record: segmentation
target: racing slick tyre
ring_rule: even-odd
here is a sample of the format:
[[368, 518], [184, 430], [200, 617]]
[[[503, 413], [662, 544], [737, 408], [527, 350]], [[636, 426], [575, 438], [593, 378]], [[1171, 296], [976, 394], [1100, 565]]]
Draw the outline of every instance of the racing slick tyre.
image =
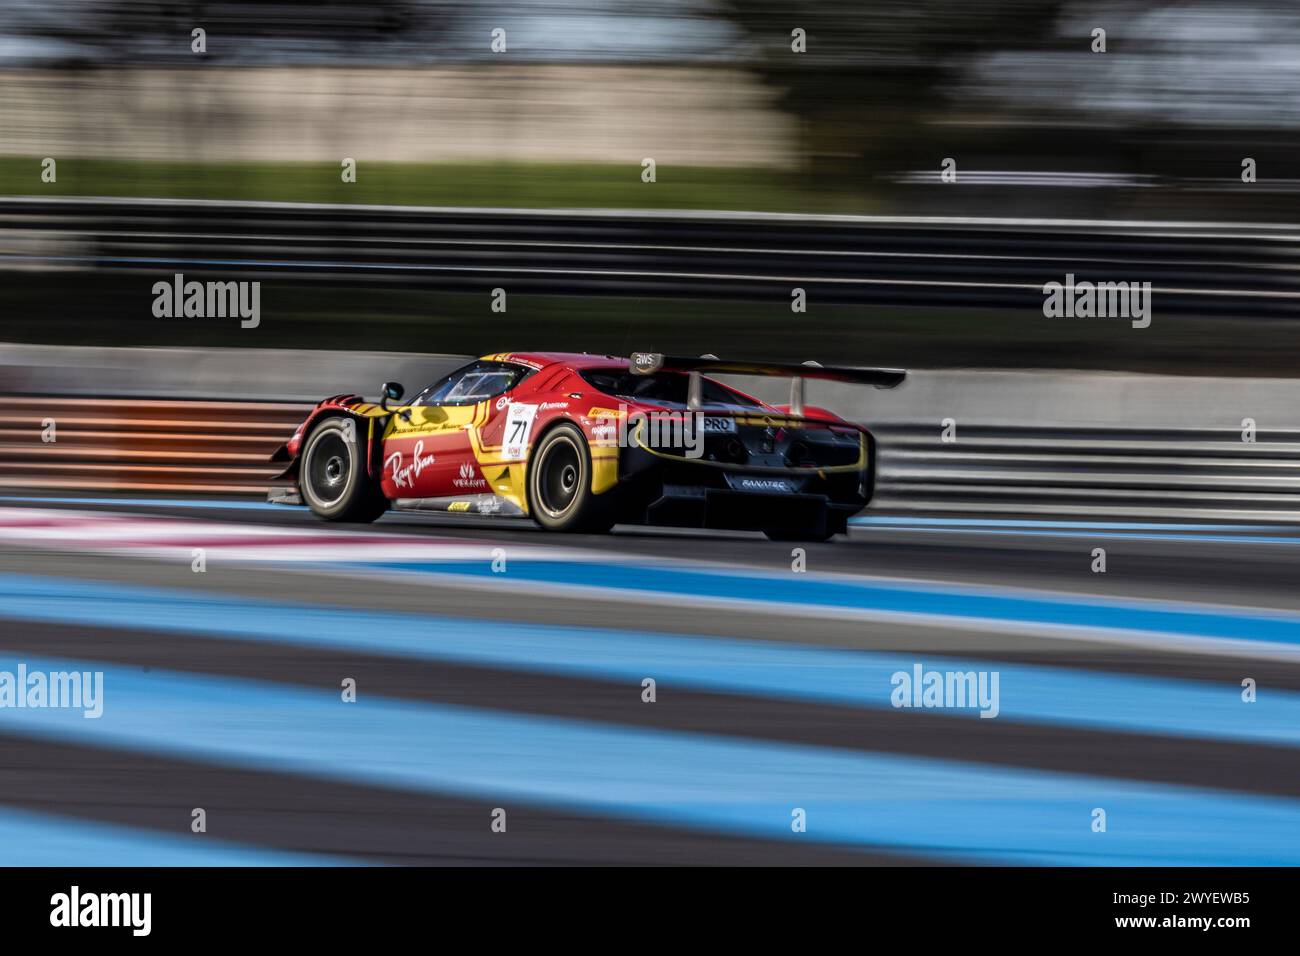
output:
[[528, 471], [527, 490], [529, 509], [534, 520], [546, 530], [585, 533], [607, 533], [617, 521], [611, 492], [598, 496], [591, 492], [592, 462], [588, 445], [580, 430], [572, 424], [562, 423], [545, 433], [533, 451]]
[[815, 543], [829, 541], [835, 536], [835, 532], [831, 531], [814, 532], [809, 531], [769, 530], [764, 532], [768, 540], [790, 542], [806, 542]]
[[364, 445], [356, 440], [356, 422], [350, 418], [332, 417], [324, 420], [310, 433], [303, 452], [299, 483], [303, 499], [318, 517], [332, 521], [373, 522], [388, 509], [388, 502], [377, 483], [368, 475], [363, 452]]

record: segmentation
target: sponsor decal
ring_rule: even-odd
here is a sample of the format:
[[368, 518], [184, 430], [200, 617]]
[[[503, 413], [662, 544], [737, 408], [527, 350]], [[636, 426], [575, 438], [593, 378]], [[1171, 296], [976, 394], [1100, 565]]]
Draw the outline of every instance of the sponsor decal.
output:
[[662, 354], [654, 353], [639, 353], [632, 353], [630, 360], [630, 370], [635, 374], [650, 374], [660, 369], [664, 358]]
[[465, 489], [486, 489], [487, 483], [485, 479], [477, 475], [475, 468], [469, 461], [461, 463], [458, 470], [458, 477], [452, 480], [453, 487]]
[[436, 458], [432, 455], [423, 455], [424, 444], [422, 440], [415, 444], [413, 452], [413, 462], [408, 465], [403, 466], [403, 453], [399, 451], [394, 452], [387, 457], [385, 461], [386, 468], [391, 466], [393, 481], [398, 488], [409, 488], [414, 487], [414, 478], [419, 476], [423, 469], [433, 464]]
[[502, 456], [507, 459], [522, 459], [525, 455], [538, 406], [511, 403], [507, 413]]
[[570, 403], [566, 402], [555, 402], [543, 403], [539, 406], [539, 410], [550, 410], [567, 409]]
[[732, 480], [733, 487], [739, 490], [773, 493], [790, 493], [793, 489], [790, 481], [784, 479], [772, 478], [739, 477]]
[[498, 411], [502, 410], [509, 402], [509, 399], [504, 395], [498, 398], [495, 404], [495, 409]]
[[450, 503], [448, 506], [448, 512], [468, 512], [470, 508], [470, 501], [456, 501]]

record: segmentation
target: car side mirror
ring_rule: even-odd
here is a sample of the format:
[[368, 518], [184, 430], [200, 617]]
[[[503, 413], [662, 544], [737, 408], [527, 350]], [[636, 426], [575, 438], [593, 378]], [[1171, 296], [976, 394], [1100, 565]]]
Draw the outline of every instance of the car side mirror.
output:
[[401, 399], [404, 393], [404, 388], [400, 383], [394, 382], [386, 382], [381, 386], [382, 396], [380, 406], [386, 410], [388, 401], [397, 401]]

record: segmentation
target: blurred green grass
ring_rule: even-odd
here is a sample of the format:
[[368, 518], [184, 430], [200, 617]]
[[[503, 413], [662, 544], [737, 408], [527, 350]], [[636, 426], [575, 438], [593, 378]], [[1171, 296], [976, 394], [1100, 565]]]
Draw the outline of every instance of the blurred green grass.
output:
[[57, 158], [57, 182], [43, 183], [40, 156], [0, 156], [0, 196], [107, 196], [450, 206], [499, 206], [533, 208], [621, 208], [754, 210], [759, 211], [865, 213], [874, 211], [868, 195], [787, 171], [758, 167], [729, 168], [658, 165], [655, 183], [642, 183], [640, 164], [564, 163], [476, 163], [432, 164], [359, 162], [356, 183], [343, 183], [338, 163], [189, 163], [68, 157]]

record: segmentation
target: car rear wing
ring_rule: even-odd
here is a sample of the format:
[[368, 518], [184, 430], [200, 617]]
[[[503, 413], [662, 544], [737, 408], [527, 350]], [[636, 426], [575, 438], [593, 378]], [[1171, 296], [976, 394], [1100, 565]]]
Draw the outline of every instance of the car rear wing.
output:
[[804, 407], [804, 381], [808, 378], [871, 386], [877, 388], [894, 388], [906, 378], [906, 370], [885, 368], [824, 366], [814, 362], [807, 362], [802, 364], [723, 360], [711, 355], [692, 357], [667, 356], [660, 353], [633, 353], [629, 361], [629, 369], [633, 374], [648, 375], [660, 371], [684, 372], [690, 375], [687, 406], [694, 411], [702, 406], [700, 377], [702, 373], [791, 378], [790, 414], [801, 417]]

